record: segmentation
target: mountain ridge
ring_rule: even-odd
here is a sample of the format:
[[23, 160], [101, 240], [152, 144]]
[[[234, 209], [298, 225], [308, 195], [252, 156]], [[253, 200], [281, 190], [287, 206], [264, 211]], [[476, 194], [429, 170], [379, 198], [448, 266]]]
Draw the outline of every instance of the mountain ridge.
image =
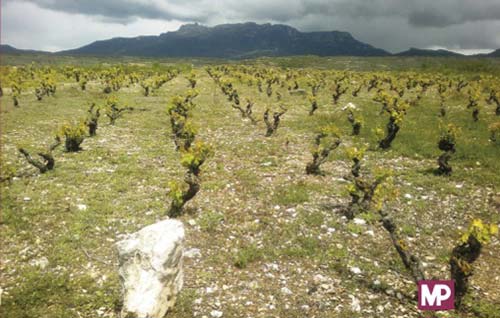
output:
[[440, 57], [466, 57], [466, 55], [451, 51], [443, 49], [431, 50], [433, 49], [425, 49], [413, 48], [413, 47], [409, 49], [392, 55], [397, 56], [402, 56], [400, 57], [409, 56], [415, 57], [413, 56]]
[[412, 48], [405, 51], [393, 54], [357, 40], [349, 32], [337, 31], [302, 32], [290, 26], [281, 24], [259, 24], [252, 22], [231, 24], [222, 24], [211, 27], [201, 25], [196, 23], [183, 25], [176, 31], [171, 31], [155, 35], [131, 37], [117, 37], [105, 40], [99, 40], [78, 48], [51, 53], [42, 51], [18, 49], [12, 46], [4, 44], [0, 44], [0, 53], [7, 54], [37, 54], [107, 56], [169, 57], [178, 57], [239, 58], [249, 58], [265, 56], [287, 56], [306, 55], [329, 56], [367, 56], [426, 57], [500, 57], [500, 48], [488, 54], [478, 54], [469, 56], [454, 52], [441, 49], [437, 50]]
[[249, 22], [236, 24], [223, 24], [212, 27], [208, 27], [197, 24], [189, 24], [181, 26], [179, 30], [163, 33], [157, 36], [147, 36], [128, 38], [114, 38], [109, 40], [97, 41], [85, 46], [76, 49], [58, 52], [60, 54], [130, 55], [134, 56], [161, 57], [201, 57], [238, 58], [264, 56], [314, 55], [325, 56], [346, 55], [361, 56], [389, 56], [390, 53], [354, 39], [348, 32], [333, 31], [325, 32], [301, 32], [289, 26], [278, 24], [258, 24]]

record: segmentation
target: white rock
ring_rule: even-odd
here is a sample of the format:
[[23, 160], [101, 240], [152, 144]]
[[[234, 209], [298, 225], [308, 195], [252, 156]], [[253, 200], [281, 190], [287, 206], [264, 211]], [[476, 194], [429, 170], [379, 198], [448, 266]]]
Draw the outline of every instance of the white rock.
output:
[[216, 310], [212, 310], [210, 314], [211, 317], [215, 318], [219, 318], [223, 316], [223, 312], [221, 311]]
[[177, 295], [183, 287], [183, 251], [184, 229], [182, 222], [168, 219], [146, 227], [137, 232], [130, 235], [125, 239], [116, 243], [118, 251], [120, 264], [119, 273], [122, 284], [124, 301], [123, 302], [122, 317], [130, 313], [138, 318], [163, 318], [167, 311], [174, 306]]
[[281, 293], [285, 295], [289, 295], [293, 294], [291, 290], [290, 289], [286, 287], [282, 287], [281, 289]]
[[357, 267], [350, 267], [349, 269], [351, 273], [358, 275], [362, 273], [361, 269]]
[[87, 210], [87, 206], [84, 204], [77, 204], [77, 206], [78, 210], [83, 211]]
[[365, 225], [366, 223], [367, 222], [363, 219], [358, 218], [354, 218], [353, 221], [354, 224], [361, 225]]
[[349, 109], [353, 110], [357, 109], [357, 106], [354, 104], [350, 102], [349, 103], [345, 105], [342, 109], [343, 111]]
[[371, 236], [372, 237], [376, 236], [375, 235], [373, 230], [369, 230], [365, 232], [365, 234]]
[[105, 313], [105, 307], [100, 307], [100, 308], [96, 310], [96, 312], [99, 316], [103, 316]]
[[47, 258], [46, 257], [42, 257], [40, 258], [31, 260], [29, 263], [32, 266], [36, 266], [42, 268], [40, 269], [45, 269], [49, 264], [49, 262]]
[[201, 257], [201, 253], [200, 249], [196, 248], [191, 248], [193, 249], [186, 250], [184, 253], [184, 257], [191, 258], [197, 258]]
[[351, 310], [355, 312], [360, 312], [361, 310], [360, 301], [355, 296], [351, 295], [348, 296], [351, 298]]
[[314, 283], [317, 284], [325, 282], [328, 280], [327, 278], [320, 274], [316, 274], [313, 278]]
[[408, 199], [412, 199], [413, 197], [411, 194], [407, 193], [403, 196]]
[[214, 287], [207, 287], [206, 290], [206, 294], [210, 294], [214, 293], [217, 289], [217, 287], [213, 288]]

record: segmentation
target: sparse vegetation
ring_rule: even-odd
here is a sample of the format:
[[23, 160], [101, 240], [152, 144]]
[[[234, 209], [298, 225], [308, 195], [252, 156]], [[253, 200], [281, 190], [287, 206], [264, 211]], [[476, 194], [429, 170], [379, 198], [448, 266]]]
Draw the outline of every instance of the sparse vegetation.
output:
[[[461, 291], [459, 309], [449, 313], [455, 318], [498, 317], [500, 296], [495, 279], [500, 271], [498, 236], [490, 224], [498, 224], [500, 171], [496, 106], [498, 67], [496, 60], [412, 58], [293, 57], [230, 61], [137, 59], [49, 56], [39, 58], [50, 65], [24, 63], [26, 56], [2, 56], [2, 85], [1, 220], [2, 260], [0, 278], [3, 293], [0, 316], [8, 318], [35, 317], [118, 317], [120, 309], [120, 283], [116, 269], [115, 243], [123, 236], [171, 215], [184, 222], [186, 234], [184, 266], [185, 286], [174, 309], [168, 315], [174, 317], [211, 316], [211, 310], [220, 310], [224, 317], [317, 317], [396, 316], [417, 318], [414, 281], [421, 277], [443, 279], [455, 278]], [[61, 142], [78, 151], [52, 150], [53, 163], [41, 156], [58, 127], [65, 125], [58, 133]], [[43, 95], [39, 102], [34, 93], [48, 73], [58, 87], [54, 96]], [[436, 157], [447, 155], [440, 170], [453, 172], [444, 177], [436, 175]], [[479, 105], [477, 121], [471, 118], [470, 91]], [[113, 126], [103, 122], [99, 114], [107, 117], [123, 107]], [[349, 310], [354, 296], [359, 301], [360, 313]], [[304, 173], [307, 165], [323, 176]], [[333, 93], [341, 92], [336, 106], [332, 106]], [[96, 135], [88, 139], [95, 119]], [[191, 89], [190, 77], [196, 79], [195, 90]], [[269, 124], [272, 138], [264, 137]], [[310, 117], [313, 100], [318, 106]], [[273, 114], [285, 111], [275, 122]], [[18, 108], [11, 102], [17, 93]], [[267, 109], [267, 124], [261, 117]], [[456, 241], [462, 231], [467, 237]], [[22, 147], [31, 159], [18, 150]]]

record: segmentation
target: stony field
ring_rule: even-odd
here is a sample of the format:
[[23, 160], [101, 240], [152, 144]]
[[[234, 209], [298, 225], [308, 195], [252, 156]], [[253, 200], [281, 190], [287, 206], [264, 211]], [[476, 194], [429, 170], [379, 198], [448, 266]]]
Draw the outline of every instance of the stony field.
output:
[[[2, 67], [1, 128], [2, 183], [1, 188], [1, 245], [0, 286], [3, 291], [0, 316], [6, 318], [118, 317], [121, 304], [117, 253], [114, 244], [126, 235], [166, 217], [172, 198], [167, 194], [172, 181], [182, 182], [186, 170], [175, 147], [167, 108], [174, 96], [187, 94], [190, 78], [195, 80], [197, 93], [189, 117], [198, 139], [211, 146], [213, 153], [201, 167], [199, 193], [184, 206], [180, 219], [186, 226], [184, 266], [185, 286], [170, 317], [319, 317], [431, 317], [432, 313], [418, 312], [415, 297], [416, 286], [379, 221], [378, 203], [391, 215], [408, 250], [418, 256], [428, 277], [449, 279], [451, 252], [474, 218], [493, 225], [500, 223], [500, 131], [497, 142], [491, 140], [492, 125], [500, 121], [493, 102], [485, 102], [499, 79], [484, 73], [445, 73], [432, 69], [410, 73], [404, 70], [366, 71], [356, 68], [366, 61], [342, 62], [344, 71], [310, 65], [283, 68], [268, 61], [245, 66], [232, 62], [225, 73], [221, 61], [206, 65], [183, 64], [175, 76], [145, 97], [140, 83], [126, 84], [106, 95], [102, 78], [90, 76], [84, 92], [73, 76], [65, 77], [63, 66], [52, 66], [57, 89], [53, 96], [35, 97], [37, 78], [22, 81], [24, 85], [18, 97], [19, 107], [13, 106], [12, 67]], [[461, 311], [438, 313], [437, 317], [500, 317], [500, 242], [497, 234], [492, 236], [473, 265], [470, 288]], [[116, 96], [119, 107], [133, 107], [111, 125], [102, 110], [96, 137], [86, 137], [79, 152], [66, 152], [62, 146], [54, 149], [55, 169], [42, 174], [17, 151], [22, 146], [34, 155], [51, 144], [60, 127], [86, 118], [91, 102], [102, 108], [109, 96]], [[379, 169], [389, 171], [393, 192], [350, 220], [344, 215], [352, 200], [351, 158], [348, 153], [354, 147], [366, 149], [361, 168], [362, 176], [371, 180]], [[334, 124], [340, 143], [321, 166], [322, 175], [306, 174], [306, 165], [313, 160], [314, 142], [320, 128]], [[373, 99], [382, 92], [408, 103], [398, 134], [388, 149], [377, 147], [392, 113], [382, 109], [384, 103]], [[459, 129], [450, 163], [454, 170], [449, 176], [436, 174], [441, 129], [451, 123]], [[237, 90], [242, 108], [250, 98], [256, 123], [243, 117], [220, 88], [229, 82]], [[263, 115], [268, 107], [272, 113], [286, 109], [273, 136], [267, 136]], [[163, 72], [164, 63], [134, 62], [141, 79]], [[347, 104], [354, 104], [357, 118], [363, 118], [359, 136], [351, 135]], [[392, 78], [394, 85], [403, 88], [411, 77], [418, 81], [399, 98], [386, 79]], [[269, 97], [265, 78], [259, 93], [257, 73], [277, 77]], [[446, 115], [441, 117], [439, 83], [448, 86], [445, 101]], [[476, 90], [479, 116], [475, 122], [468, 102]], [[338, 84], [348, 89], [334, 106], [331, 93]], [[223, 84], [217, 84], [207, 72], [207, 67], [218, 68]], [[80, 66], [85, 72], [96, 74], [117, 65], [96, 67]], [[382, 79], [376, 88], [368, 91], [368, 83], [375, 75]], [[315, 98], [311, 92], [311, 82], [320, 83]], [[469, 85], [457, 92], [458, 81], [467, 81]], [[313, 99], [319, 108], [309, 115]], [[381, 60], [377, 66], [390, 65], [391, 60]], [[432, 82], [426, 90], [421, 89], [427, 79]], [[351, 92], [361, 85], [357, 97]]]

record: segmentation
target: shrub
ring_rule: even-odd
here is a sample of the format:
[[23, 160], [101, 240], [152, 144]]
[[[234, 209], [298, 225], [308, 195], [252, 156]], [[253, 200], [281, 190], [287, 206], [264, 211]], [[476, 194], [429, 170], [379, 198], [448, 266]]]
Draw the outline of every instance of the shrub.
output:
[[410, 273], [416, 285], [420, 281], [425, 279], [425, 273], [423, 269], [422, 263], [418, 257], [410, 251], [407, 242], [402, 238], [399, 230], [393, 219], [386, 213], [380, 208], [381, 221], [383, 228], [389, 233], [392, 243], [405, 267]]
[[232, 107], [240, 111], [242, 117], [245, 118], [249, 118], [252, 123], [252, 124], [256, 124], [258, 121], [254, 118], [252, 114], [253, 112], [253, 102], [249, 99], [247, 99], [247, 103], [245, 109], [238, 105], [240, 104], [232, 104]]
[[487, 103], [490, 104], [495, 103], [496, 107], [495, 109], [495, 113], [498, 117], [500, 114], [500, 91], [496, 91], [498, 90], [492, 88], [490, 90], [488, 98], [486, 100]]
[[336, 105], [337, 105], [338, 101], [342, 95], [346, 93], [348, 89], [348, 87], [347, 86], [343, 87], [343, 83], [341, 81], [337, 81], [339, 82], [335, 83], [332, 90], [333, 90], [332, 95], [333, 104]]
[[356, 178], [360, 176], [361, 162], [364, 156], [366, 149], [367, 148], [363, 148], [351, 147], [346, 150], [347, 155], [352, 162], [353, 162], [353, 164], [351, 168], [351, 172], [352, 176]]
[[88, 111], [87, 119], [86, 119], [85, 123], [88, 128], [88, 131], [90, 136], [94, 136], [96, 135], [96, 131], [98, 127], [98, 120], [100, 116], [100, 108], [97, 108], [94, 112], [95, 104], [96, 103], [92, 103]]
[[392, 173], [382, 170], [375, 173], [373, 178], [359, 176], [359, 170], [357, 178], [354, 174], [351, 178], [352, 183], [347, 188], [348, 192], [351, 197], [351, 201], [348, 206], [345, 212], [345, 216], [349, 219], [353, 219], [357, 215], [361, 213], [368, 212], [372, 209], [375, 208], [379, 209], [379, 207], [382, 203], [383, 194], [389, 193], [388, 189], [392, 189]]
[[13, 103], [15, 107], [19, 107], [19, 96], [20, 98], [22, 87], [21, 89], [21, 84], [17, 82], [14, 82], [12, 85], [11, 90], [12, 88], [12, 95]]
[[195, 88], [197, 83], [195, 73], [192, 71], [191, 71], [188, 76], [187, 79], [189, 82], [189, 87], [193, 89]]
[[461, 92], [463, 88], [467, 87], [469, 84], [465, 79], [461, 78], [460, 77], [457, 81], [456, 90], [457, 92]]
[[84, 140], [86, 135], [86, 126], [83, 120], [78, 124], [72, 124], [74, 125], [67, 124], [63, 125], [60, 129], [58, 136], [65, 138], [65, 150], [68, 152], [76, 152], [82, 149], [80, 146]]
[[41, 157], [42, 161], [37, 160], [32, 157], [24, 148], [18, 148], [19, 152], [24, 156], [29, 163], [38, 169], [40, 173], [44, 173], [48, 171], [53, 170], [55, 163], [54, 157], [51, 152], [61, 144], [61, 140], [59, 136], [56, 136], [54, 144], [51, 145], [46, 152], [39, 152], [37, 155]]
[[150, 93], [152, 84], [151, 81], [147, 80], [142, 81], [140, 84], [143, 89], [143, 95], [147, 97]]
[[359, 85], [353, 89], [351, 94], [352, 94], [353, 97], [357, 97], [363, 86], [364, 85], [359, 84], [361, 85]]
[[497, 136], [500, 132], [500, 120], [489, 125], [490, 139], [492, 142], [496, 142], [497, 140]]
[[382, 111], [386, 111], [389, 115], [389, 120], [386, 126], [386, 136], [379, 141], [379, 147], [382, 149], [388, 149], [391, 145], [397, 134], [403, 121], [404, 117], [409, 106], [409, 104], [403, 101], [384, 92], [380, 92], [374, 99], [374, 100], [382, 103], [383, 105]]
[[109, 118], [110, 122], [110, 125], [115, 125], [116, 119], [121, 118], [126, 111], [131, 111], [134, 109], [131, 107], [124, 107], [120, 108], [117, 106], [118, 102], [118, 98], [115, 96], [110, 96], [106, 99], [105, 104], [105, 115]]
[[197, 96], [197, 92], [193, 90], [194, 91], [188, 91], [186, 95], [182, 96], [179, 95], [172, 98], [167, 108], [168, 115], [169, 113], [172, 132], [172, 136], [177, 150], [188, 150], [195, 138], [196, 132], [194, 127], [188, 119], [191, 111], [195, 106], [193, 99]]
[[273, 111], [273, 118], [272, 122], [270, 121], [269, 116], [270, 111], [271, 110], [267, 109], [266, 110], [263, 117], [267, 128], [265, 136], [268, 137], [272, 136], [277, 130], [278, 129], [281, 118], [281, 116], [287, 112], [287, 108], [286, 110], [283, 106], [280, 106], [281, 110], [280, 112], [275, 111], [274, 113]]
[[352, 135], [356, 135], [355, 136], [360, 134], [360, 130], [362, 126], [364, 121], [362, 116], [355, 105], [351, 103], [348, 104], [342, 109], [347, 111], [347, 118], [352, 127]]
[[172, 130], [172, 134], [176, 150], [188, 150], [191, 146], [195, 139], [196, 135], [196, 129], [187, 118], [181, 116], [176, 113], [173, 113], [170, 118]]
[[439, 83], [438, 87], [438, 91], [440, 99], [440, 115], [441, 117], [445, 117], [447, 112], [446, 108], [445, 103], [447, 96], [447, 85], [444, 83]]
[[311, 104], [311, 108], [309, 112], [309, 114], [311, 117], [318, 108], [317, 99], [315, 95], [310, 95], [309, 94], [308, 99]]
[[88, 77], [86, 74], [80, 79], [79, 83], [81, 90], [84, 91], [86, 90], [86, 88], [88, 81]]
[[351, 193], [358, 192], [357, 197], [357, 204], [351, 212], [356, 214], [348, 214], [347, 217], [351, 219], [359, 212], [369, 212], [374, 211], [378, 212], [379, 220], [383, 227], [389, 234], [392, 243], [405, 267], [410, 273], [416, 285], [421, 280], [425, 280], [425, 273], [420, 259], [414, 254], [410, 250], [407, 243], [402, 236], [400, 231], [394, 220], [387, 213], [384, 206], [386, 203], [395, 199], [398, 193], [393, 184], [392, 174], [383, 170], [377, 173], [373, 182], [362, 181], [357, 185], [361, 178], [355, 178], [354, 189]]
[[328, 158], [329, 154], [341, 144], [340, 133], [339, 129], [333, 125], [331, 125], [321, 129], [321, 130], [316, 136], [314, 140], [314, 144], [311, 152], [313, 156], [313, 160], [307, 164], [306, 169], [306, 174], [322, 175], [323, 173], [320, 169], [321, 164], [323, 164]]
[[450, 175], [452, 172], [452, 168], [449, 161], [456, 150], [455, 148], [456, 142], [457, 137], [459, 133], [459, 129], [453, 124], [449, 124], [445, 127], [441, 127], [441, 132], [440, 139], [438, 143], [438, 148], [444, 152], [438, 159], [438, 164], [439, 166], [437, 172], [440, 175]]
[[188, 169], [188, 173], [194, 174], [195, 176], [199, 176], [200, 168], [207, 159], [213, 156], [213, 151], [212, 147], [202, 142], [197, 142], [195, 144], [182, 154], [181, 163], [184, 167]]
[[182, 154], [181, 164], [188, 169], [184, 179], [184, 184], [180, 184], [177, 182], [170, 182], [168, 195], [171, 199], [171, 204], [167, 214], [171, 217], [177, 217], [181, 215], [185, 204], [195, 196], [200, 191], [200, 168], [207, 159], [213, 155], [213, 151], [211, 147], [201, 142], [198, 142]]
[[496, 235], [498, 232], [498, 227], [494, 224], [485, 224], [480, 220], [474, 220], [471, 224], [467, 232], [463, 234], [457, 245], [452, 251], [449, 263], [450, 267], [451, 278], [455, 283], [455, 308], [459, 309], [461, 307], [463, 298], [466, 294], [469, 288], [469, 279], [473, 272], [473, 263], [479, 258], [483, 246], [490, 242], [492, 236]]
[[468, 109], [472, 109], [472, 116], [474, 121], [477, 122], [479, 119], [480, 107], [479, 102], [481, 95], [481, 94], [478, 88], [473, 88], [469, 90], [469, 94], [468, 97], [469, 102], [467, 106]]

